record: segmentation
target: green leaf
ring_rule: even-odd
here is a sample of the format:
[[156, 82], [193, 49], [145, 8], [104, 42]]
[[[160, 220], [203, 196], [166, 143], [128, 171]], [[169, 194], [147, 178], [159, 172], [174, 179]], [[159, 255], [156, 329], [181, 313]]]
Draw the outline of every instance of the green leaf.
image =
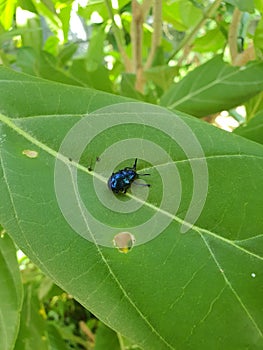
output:
[[175, 75], [178, 74], [178, 67], [171, 67], [164, 65], [162, 66], [155, 66], [151, 68], [144, 72], [145, 77], [148, 79], [153, 81], [156, 85], [161, 87], [163, 90], [167, 90], [167, 89], [172, 83]]
[[66, 84], [75, 85], [86, 86], [83, 82], [76, 77], [73, 76], [68, 72], [60, 68], [57, 59], [53, 56], [47, 52], [43, 51], [37, 53], [30, 47], [23, 47], [19, 49], [17, 56], [17, 64], [25, 73], [62, 83]]
[[226, 39], [222, 32], [219, 28], [215, 28], [215, 29], [207, 31], [203, 36], [196, 38], [193, 44], [193, 50], [199, 52], [203, 53], [206, 52], [216, 52], [223, 49]]
[[226, 0], [226, 2], [232, 4], [234, 6], [238, 7], [239, 10], [243, 12], [248, 12], [253, 13], [254, 11], [254, 0]]
[[246, 109], [247, 119], [248, 120], [252, 119], [259, 111], [263, 109], [263, 92], [260, 93], [248, 101], [247, 101], [245, 105]]
[[262, 17], [257, 25], [254, 37], [254, 43], [255, 47], [261, 50], [263, 50], [263, 20]]
[[92, 36], [90, 40], [86, 56], [86, 62], [87, 70], [90, 71], [95, 71], [98, 67], [102, 65], [104, 58], [104, 44], [106, 35], [105, 30], [105, 26], [101, 26], [97, 28], [95, 27], [92, 32]]
[[58, 17], [60, 18], [62, 26], [64, 37], [64, 42], [67, 42], [68, 40], [68, 34], [70, 25], [70, 21], [72, 8], [72, 0], [71, 3], [66, 5], [65, 3], [63, 4], [59, 10], [59, 12]]
[[58, 60], [60, 64], [61, 65], [63, 66], [64, 65], [69, 61], [77, 50], [78, 49], [78, 45], [75, 43], [71, 43], [62, 47], [61, 50], [58, 55]]
[[[60, 286], [72, 295], [107, 325], [129, 338], [145, 350], [160, 349], [196, 349], [209, 350], [214, 348], [230, 350], [263, 349], [263, 301], [262, 297], [263, 239], [262, 195], [263, 189], [263, 146], [240, 137], [220, 130], [194, 118], [171, 113], [162, 108], [142, 103], [125, 103], [123, 98], [88, 89], [53, 83], [1, 69], [0, 74], [2, 88], [0, 92], [1, 109], [0, 188], [0, 221], [26, 255], [31, 259]], [[131, 166], [137, 156], [137, 173], [151, 173], [147, 178], [150, 188], [134, 185], [127, 195], [114, 196], [107, 187], [108, 174], [124, 166]], [[135, 235], [135, 246], [126, 255], [113, 247], [113, 236], [125, 229]], [[75, 197], [65, 201], [63, 210], [58, 195], [70, 195], [72, 186], [71, 171], [75, 171], [80, 198], [81, 213], [77, 212]], [[68, 131], [80, 125], [77, 135], [69, 134], [69, 149], [59, 151], [63, 139]], [[93, 138], [82, 150], [79, 162], [76, 150], [83, 136]], [[202, 209], [193, 225], [187, 214], [194, 209]], [[56, 182], [55, 162], [63, 167], [60, 181]], [[115, 210], [99, 200], [99, 196], [114, 202]], [[83, 232], [74, 226], [80, 217], [84, 219]], [[169, 224], [150, 239], [160, 223]], [[93, 217], [101, 227], [92, 231]], [[98, 239], [106, 239], [108, 246], [98, 244]], [[104, 106], [108, 106], [84, 118], [86, 114]], [[182, 234], [182, 225], [190, 230]], [[93, 159], [92, 171], [87, 168]], [[163, 200], [170, 205], [163, 209]], [[133, 205], [140, 206], [129, 213]], [[178, 210], [172, 212], [177, 202]], [[144, 239], [147, 243], [139, 245]], [[150, 221], [157, 214], [156, 220]]]
[[183, 0], [178, 0], [176, 1], [166, 1], [163, 5], [163, 19], [168, 22], [174, 25], [175, 29], [179, 31], [185, 31], [190, 28], [194, 26], [202, 17], [202, 13], [201, 9], [194, 6], [193, 1]]
[[2, 0], [0, 4], [0, 22], [5, 30], [9, 30], [12, 25], [13, 21], [13, 17], [15, 12], [15, 8], [16, 6], [17, 0]]
[[41, 309], [37, 296], [37, 287], [36, 289], [32, 283], [28, 285], [24, 286], [25, 293], [22, 311], [21, 316], [21, 321], [19, 333], [17, 339], [14, 350], [32, 350], [36, 349], [41, 350], [49, 350], [49, 346], [46, 331], [46, 325], [40, 311]]
[[136, 78], [135, 74], [131, 73], [124, 73], [122, 74], [121, 87], [121, 94], [124, 96], [130, 97], [139, 100], [143, 100], [144, 96], [139, 92], [135, 89], [135, 84]]
[[256, 61], [242, 67], [233, 67], [223, 61], [220, 54], [191, 72], [177, 84], [173, 84], [169, 90], [161, 97], [161, 105], [199, 117], [218, 112], [222, 110], [227, 110], [240, 104], [242, 104], [250, 98], [262, 91], [263, 85], [263, 79], [261, 78], [263, 73], [263, 63]]
[[0, 295], [0, 346], [1, 350], [12, 350], [18, 333], [20, 320], [20, 314], [22, 306], [23, 296], [23, 291], [19, 269], [16, 257], [16, 249], [11, 239], [5, 232], [4, 234], [0, 225], [0, 278], [1, 282]]
[[239, 135], [261, 144], [263, 144], [263, 112], [262, 110], [246, 124], [241, 126], [234, 130], [235, 133]]
[[255, 9], [256, 7], [261, 13], [263, 10], [263, 4], [262, 0], [254, 0], [255, 5]]
[[55, 56], [57, 56], [59, 48], [59, 39], [55, 36], [49, 36], [45, 42], [44, 48], [45, 52], [47, 52], [52, 55]]
[[70, 73], [74, 78], [79, 80], [85, 86], [92, 87], [99, 90], [111, 92], [112, 90], [112, 84], [109, 78], [109, 71], [101, 64], [99, 65], [95, 64], [96, 68], [89, 72], [90, 65], [87, 64], [86, 59], [74, 59], [69, 70]]
[[56, 326], [50, 323], [47, 325], [48, 337], [50, 346], [50, 350], [67, 350], [68, 348], [59, 331], [56, 327]]
[[34, 52], [38, 52], [41, 50], [43, 42], [43, 34], [39, 16], [30, 12], [26, 11], [23, 10], [19, 8], [17, 12], [16, 19], [17, 26], [21, 31], [21, 35], [23, 46], [27, 46], [31, 47], [36, 51]]
[[[103, 19], [104, 20], [108, 19], [109, 16], [107, 8], [105, 5], [105, 1], [103, 0], [90, 0], [85, 7], [81, 7], [81, 5], [79, 5], [78, 12], [79, 15], [89, 20], [94, 12], [97, 12]], [[130, 2], [128, 1], [130, 0], [119, 0], [118, 3], [118, 8], [120, 9]]]

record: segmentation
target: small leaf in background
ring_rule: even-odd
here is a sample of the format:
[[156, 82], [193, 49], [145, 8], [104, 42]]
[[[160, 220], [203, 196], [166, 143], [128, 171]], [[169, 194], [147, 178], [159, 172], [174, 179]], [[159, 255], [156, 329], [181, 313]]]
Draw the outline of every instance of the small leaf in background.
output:
[[75, 77], [71, 76], [67, 71], [60, 69], [56, 57], [45, 51], [41, 51], [37, 53], [30, 47], [21, 47], [18, 52], [17, 57], [17, 65], [21, 68], [23, 72], [50, 80], [52, 80], [66, 84], [83, 86], [86, 85]]
[[255, 8], [259, 10], [261, 13], [263, 10], [263, 4], [262, 0], [254, 0]]
[[178, 83], [173, 85], [164, 94], [161, 99], [161, 105], [165, 106], [171, 109], [181, 111], [195, 116], [200, 117], [219, 112], [223, 110], [227, 110], [240, 104], [262, 91], [263, 87], [263, 81], [262, 77], [263, 71], [263, 63], [259, 61], [252, 62], [242, 67], [233, 67], [223, 61], [220, 54], [209, 61], [203, 64], [190, 73]]
[[169, 23], [173, 24], [175, 28], [179, 31], [184, 31], [194, 26], [202, 17], [202, 10], [194, 5], [192, 1], [184, 0], [180, 0], [176, 1], [168, 1], [164, 2], [163, 9], [163, 19]]
[[0, 292], [0, 346], [1, 350], [12, 350], [19, 330], [20, 318], [20, 313], [22, 308], [23, 296], [23, 289], [18, 264], [16, 257], [16, 249], [13, 242], [7, 233], [6, 234], [0, 225], [0, 279], [1, 283]]
[[145, 76], [148, 80], [152, 80], [157, 86], [161, 87], [164, 91], [171, 85], [176, 74], [178, 74], [178, 67], [174, 66], [175, 67], [170, 67], [166, 65], [162, 65], [164, 66], [155, 66], [144, 72]]
[[9, 30], [12, 25], [13, 21], [13, 17], [14, 17], [17, 0], [2, 0], [0, 3], [0, 24], [2, 25], [5, 30]]
[[54, 57], [58, 54], [59, 46], [59, 39], [55, 36], [51, 35], [53, 36], [49, 36], [45, 42], [44, 47], [44, 51], [54, 56]]
[[247, 124], [241, 126], [234, 130], [234, 133], [249, 139], [256, 142], [263, 144], [263, 111], [262, 111], [257, 114], [250, 120], [249, 120]]
[[256, 30], [254, 36], [254, 42], [255, 48], [261, 50], [261, 53], [263, 53], [263, 20], [262, 17], [257, 25]]
[[60, 66], [64, 66], [72, 57], [77, 50], [78, 49], [78, 45], [75, 43], [71, 43], [64, 46], [60, 50], [58, 56], [58, 61]]
[[72, 7], [72, 0], [71, 0], [69, 4], [65, 3], [58, 3], [59, 6], [58, 6], [57, 10], [59, 19], [60, 19], [64, 36], [64, 42], [67, 42], [68, 40], [68, 34], [70, 26], [70, 22]]
[[101, 26], [96, 29], [93, 30], [93, 34], [89, 42], [88, 48], [86, 56], [86, 68], [88, 72], [91, 72], [97, 70], [99, 66], [101, 66], [104, 62], [104, 53], [105, 39], [106, 35], [104, 26]]
[[41, 306], [37, 297], [37, 288], [33, 284], [24, 285], [24, 290], [25, 292], [23, 306], [21, 314], [21, 320], [19, 333], [15, 345], [14, 350], [31, 350], [35, 349], [42, 350], [49, 350], [49, 343], [47, 334], [46, 329], [46, 325], [43, 314], [41, 311], [42, 306]]
[[226, 37], [222, 34], [222, 31], [218, 29], [220, 28], [216, 28], [206, 32], [206, 34], [200, 37], [196, 38], [194, 42], [193, 43], [193, 51], [200, 52], [200, 53], [209, 52], [216, 52], [221, 49], [221, 51], [226, 41]]
[[246, 120], [248, 121], [254, 117], [259, 111], [263, 109], [263, 92], [261, 92], [254, 97], [249, 100], [245, 103], [246, 113]]
[[66, 344], [64, 339], [62, 338], [61, 334], [55, 325], [51, 323], [49, 323], [47, 327], [47, 331], [50, 348], [48, 349], [55, 350], [68, 350], [68, 344]]
[[238, 8], [240, 11], [253, 13], [255, 8], [254, 7], [254, 0], [226, 0], [225, 2], [230, 4]]
[[21, 31], [22, 44], [26, 47], [32, 47], [37, 54], [42, 48], [43, 40], [43, 34], [40, 19], [40, 17], [33, 13], [25, 10], [23, 10], [19, 7], [16, 12], [16, 18], [17, 26]]
[[[87, 63], [86, 59], [74, 59], [70, 68], [69, 73], [85, 86], [92, 87], [99, 90], [110, 92], [112, 91], [112, 84], [109, 78], [109, 71], [101, 64], [99, 65], [95, 63], [94, 66], [95, 70], [89, 71], [87, 67]], [[89, 69], [91, 66], [89, 64]]]

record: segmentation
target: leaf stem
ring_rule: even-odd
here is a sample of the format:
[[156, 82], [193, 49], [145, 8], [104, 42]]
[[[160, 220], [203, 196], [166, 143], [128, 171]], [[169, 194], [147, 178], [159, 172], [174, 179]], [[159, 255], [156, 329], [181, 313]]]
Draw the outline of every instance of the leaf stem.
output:
[[215, 0], [213, 4], [205, 11], [203, 16], [202, 18], [196, 25], [190, 33], [186, 36], [184, 38], [180, 43], [175, 50], [170, 56], [167, 61], [167, 64], [183, 47], [191, 44], [194, 38], [200, 29], [204, 24], [207, 20], [209, 18], [212, 16], [220, 5], [221, 4], [221, 0]]
[[242, 17], [242, 12], [237, 8], [236, 7], [233, 13], [232, 20], [232, 21], [229, 28], [228, 42], [230, 53], [232, 63], [234, 63], [238, 55], [238, 48], [237, 43], [240, 21]]
[[131, 61], [127, 54], [125, 50], [125, 45], [122, 31], [118, 26], [115, 20], [112, 6], [111, 1], [112, 0], [104, 0], [108, 11], [109, 16], [112, 22], [113, 32], [119, 51], [124, 63], [125, 68], [126, 72], [131, 72], [132, 70], [132, 66]]
[[143, 92], [144, 84], [143, 72], [142, 57], [142, 48], [143, 24], [144, 18], [143, 14], [142, 7], [137, 0], [132, 0], [132, 23], [131, 30], [132, 48], [133, 66], [133, 70], [136, 75], [136, 80], [135, 87], [138, 92]]
[[162, 34], [162, 0], [154, 0], [153, 11], [153, 31], [151, 45], [151, 49], [147, 60], [144, 69], [146, 70], [151, 67], [157, 48], [160, 46]]

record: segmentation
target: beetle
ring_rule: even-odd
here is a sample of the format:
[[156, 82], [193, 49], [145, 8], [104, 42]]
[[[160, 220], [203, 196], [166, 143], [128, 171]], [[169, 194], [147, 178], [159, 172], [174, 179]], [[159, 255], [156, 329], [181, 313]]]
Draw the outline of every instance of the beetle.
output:
[[[138, 174], [136, 171], [137, 162], [137, 158], [136, 157], [133, 167], [126, 167], [116, 172], [111, 175], [108, 181], [108, 186], [110, 190], [117, 194], [118, 193], [123, 193], [125, 194], [130, 187], [133, 182], [141, 176], [151, 175], [149, 174]], [[141, 185], [150, 187], [150, 185], [148, 184], [139, 184]]]

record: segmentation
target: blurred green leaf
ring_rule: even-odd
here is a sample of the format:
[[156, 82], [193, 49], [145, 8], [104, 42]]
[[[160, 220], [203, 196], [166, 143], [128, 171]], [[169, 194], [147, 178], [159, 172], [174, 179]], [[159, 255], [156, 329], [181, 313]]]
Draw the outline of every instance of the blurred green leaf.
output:
[[50, 30], [56, 35], [57, 35], [60, 40], [62, 40], [63, 31], [62, 28], [63, 27], [60, 19], [55, 10], [54, 3], [53, 5], [52, 1], [46, 0], [44, 1], [32, 0], [33, 4], [37, 10], [38, 14], [43, 16]]
[[48, 337], [47, 337], [45, 321], [41, 313], [41, 307], [38, 300], [37, 295], [37, 289], [33, 284], [24, 285], [24, 290], [25, 292], [23, 306], [21, 314], [21, 321], [19, 333], [15, 345], [14, 350], [49, 350]]
[[262, 92], [257, 95], [249, 100], [245, 103], [246, 110], [247, 120], [248, 121], [254, 117], [259, 111], [263, 109], [263, 92]]
[[75, 43], [71, 43], [66, 45], [65, 45], [61, 48], [57, 58], [58, 58], [59, 64], [61, 66], [65, 65], [72, 57], [77, 50], [78, 49], [78, 45]]
[[39, 52], [41, 50], [42, 46], [42, 35], [43, 37], [42, 29], [39, 16], [30, 12], [20, 9], [18, 9], [17, 12], [16, 23], [17, 21], [17, 27], [21, 30], [21, 34], [22, 42], [24, 46], [32, 47], [35, 51], [35, 52]]
[[49, 36], [45, 42], [44, 47], [44, 51], [49, 53], [54, 56], [57, 56], [59, 48], [59, 39], [55, 36]]
[[0, 294], [0, 346], [1, 350], [12, 350], [15, 343], [19, 328], [20, 320], [20, 315], [23, 299], [23, 289], [18, 265], [16, 257], [16, 249], [13, 242], [0, 226], [0, 279], [1, 283]]
[[121, 350], [117, 334], [112, 330], [102, 323], [100, 321], [98, 328], [96, 332], [96, 338], [94, 350], [103, 350], [107, 349], [114, 350]]
[[194, 6], [193, 2], [186, 0], [177, 0], [175, 1], [166, 1], [163, 5], [163, 19], [168, 22], [174, 25], [175, 29], [179, 31], [185, 31], [190, 28], [194, 26], [202, 17], [202, 13], [201, 9]]
[[67, 4], [65, 3], [59, 11], [59, 12], [58, 16], [61, 22], [64, 36], [64, 42], [67, 42], [68, 38], [68, 34], [70, 25], [70, 21], [72, 8], [72, 3], [74, 1], [70, 1], [71, 3]]
[[48, 323], [47, 328], [49, 342], [49, 346], [50, 346], [49, 350], [68, 350], [68, 346], [66, 346], [66, 344], [59, 331], [55, 325], [51, 323]]
[[[84, 7], [83, 8], [80, 4], [78, 10], [78, 14], [84, 18], [89, 20], [94, 12], [98, 13], [102, 18], [103, 20], [107, 20], [109, 17], [107, 8], [105, 5], [105, 1], [103, 0], [89, 0], [86, 6]], [[119, 0], [118, 3], [118, 9], [120, 9], [130, 2], [130, 0]]]
[[161, 99], [161, 105], [165, 106], [171, 109], [178, 110], [199, 117], [215, 113], [223, 110], [227, 110], [240, 104], [242, 104], [250, 98], [262, 91], [263, 85], [263, 79], [261, 78], [263, 74], [263, 63], [259, 61], [252, 62], [242, 67], [233, 67], [223, 61], [221, 55], [219, 55], [198, 67], [190, 73], [177, 84], [173, 84], [167, 92], [165, 92]]
[[32, 48], [28, 47], [21, 47], [18, 52], [17, 57], [17, 64], [25, 73], [51, 80], [67, 84], [84, 86], [84, 83], [76, 77], [70, 75], [66, 70], [62, 70], [59, 66], [56, 58], [47, 52], [42, 51], [36, 54]]
[[158, 86], [165, 90], [171, 85], [174, 79], [175, 75], [177, 75], [179, 70], [177, 66], [172, 67], [166, 66], [168, 65], [164, 65], [162, 66], [155, 66], [151, 68], [144, 72], [144, 74], [147, 79], [147, 80], [151, 80]]
[[144, 100], [144, 96], [135, 89], [135, 84], [136, 78], [135, 74], [129, 73], [124, 73], [123, 72], [120, 86], [121, 88], [121, 95], [136, 99], [137, 100]]
[[263, 111], [261, 110], [261, 111], [247, 123], [241, 126], [234, 130], [234, 134], [235, 133], [241, 136], [249, 139], [258, 143], [263, 144]]
[[112, 84], [109, 78], [109, 71], [102, 65], [98, 65], [96, 70], [90, 71], [89, 71], [87, 67], [87, 63], [86, 59], [76, 59], [74, 60], [73, 60], [72, 64], [69, 70], [70, 74], [81, 82], [82, 82], [82, 85], [92, 87], [99, 90], [111, 92], [112, 90]]
[[13, 18], [15, 13], [15, 9], [17, 1], [18, 0], [1, 0], [0, 5], [0, 22], [5, 30], [9, 30], [11, 27], [13, 23]]
[[253, 13], [255, 8], [254, 5], [254, 0], [226, 0], [225, 2], [233, 5], [234, 6], [238, 7], [239, 10], [243, 12], [248, 12]]
[[91, 72], [97, 70], [99, 66], [103, 64], [104, 59], [104, 55], [105, 37], [106, 35], [104, 26], [99, 26], [98, 28], [94, 27], [92, 32], [92, 36], [90, 40], [86, 56], [86, 69]]
[[254, 0], [255, 8], [259, 10], [261, 12], [263, 12], [263, 4], [262, 0]]
[[220, 28], [215, 28], [215, 29], [207, 31], [203, 36], [196, 38], [194, 42], [193, 43], [193, 51], [196, 51], [201, 53], [210, 52], [216, 52], [221, 49], [222, 51], [225, 44], [226, 40], [225, 36], [222, 33], [219, 29]]
[[263, 19], [261, 18], [257, 25], [256, 30], [254, 36], [254, 43], [255, 47], [263, 51]]

